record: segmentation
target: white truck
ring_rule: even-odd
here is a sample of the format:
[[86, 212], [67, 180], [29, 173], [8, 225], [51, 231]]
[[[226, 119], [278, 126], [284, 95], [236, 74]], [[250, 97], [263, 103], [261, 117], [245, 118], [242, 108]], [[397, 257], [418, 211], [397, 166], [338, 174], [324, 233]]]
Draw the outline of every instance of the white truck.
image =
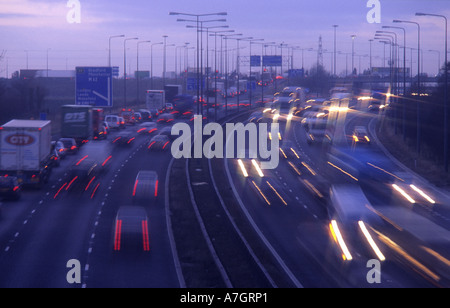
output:
[[165, 92], [164, 90], [147, 90], [146, 95], [146, 104], [147, 110], [153, 111], [152, 110], [156, 109], [160, 112], [165, 106], [166, 101]]
[[13, 120], [0, 127], [0, 176], [10, 176], [17, 177], [21, 184], [35, 186], [39, 188], [48, 181], [52, 171], [53, 165], [51, 161], [51, 121]]

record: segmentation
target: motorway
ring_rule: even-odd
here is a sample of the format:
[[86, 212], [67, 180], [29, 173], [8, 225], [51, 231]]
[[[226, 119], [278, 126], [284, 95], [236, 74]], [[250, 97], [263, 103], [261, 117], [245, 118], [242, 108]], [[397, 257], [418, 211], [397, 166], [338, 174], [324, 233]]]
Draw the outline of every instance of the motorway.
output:
[[[26, 191], [19, 202], [2, 202], [3, 215], [0, 225], [0, 287], [54, 287], [58, 288], [85, 287], [89, 288], [118, 287], [168, 288], [221, 286], [238, 287], [448, 287], [450, 256], [448, 238], [450, 214], [448, 197], [418, 180], [413, 180], [436, 198], [432, 206], [416, 195], [417, 201], [413, 206], [387, 184], [377, 178], [359, 176], [341, 166], [330, 163], [330, 144], [308, 144], [300, 119], [295, 118], [287, 124], [281, 123], [283, 139], [292, 141], [296, 146], [298, 157], [281, 160], [278, 169], [264, 170], [262, 178], [247, 158], [242, 161], [250, 172], [247, 178], [243, 176], [237, 159], [179, 161], [180, 172], [173, 172], [170, 167], [175, 163], [170, 152], [151, 152], [147, 150], [148, 137], [136, 135], [135, 141], [127, 147], [113, 148], [109, 167], [86, 192], [65, 191], [71, 180], [67, 173], [70, 167], [83, 157], [79, 154], [67, 157], [54, 172], [50, 182], [41, 190]], [[354, 260], [343, 260], [341, 252], [330, 231], [329, 202], [329, 188], [335, 184], [360, 185], [370, 202], [378, 219], [367, 226], [387, 260], [381, 262], [381, 284], [370, 284], [367, 280], [367, 261], [377, 257], [356, 231], [350, 228], [344, 235]], [[145, 208], [149, 218], [150, 252], [137, 254], [113, 252], [114, 220], [120, 206], [131, 204], [134, 181], [139, 170], [154, 170], [159, 174], [158, 202]], [[350, 137], [355, 126], [366, 126], [375, 141], [377, 115], [363, 109], [349, 112], [342, 122], [341, 144], [345, 149], [356, 151]], [[187, 211], [195, 211], [188, 230], [178, 232], [176, 212], [171, 204], [175, 198], [169, 190], [171, 183], [185, 177], [186, 191], [176, 191], [185, 202]], [[397, 166], [374, 140], [370, 145], [362, 145], [378, 159], [361, 162], [384, 174], [404, 174], [405, 170]], [[81, 284], [68, 284], [66, 277], [68, 272], [67, 261], [78, 259], [81, 265]], [[187, 254], [186, 247], [204, 243], [206, 248], [194, 256]], [[203, 267], [205, 272], [211, 273], [210, 280], [196, 280], [194, 270]], [[227, 121], [244, 122], [248, 119], [249, 111], [245, 110]], [[91, 141], [108, 149], [117, 132], [113, 132], [106, 141]], [[236, 263], [246, 262], [247, 278], [243, 281], [242, 269]], [[201, 206], [213, 201], [217, 209], [207, 211]], [[232, 252], [243, 259], [230, 256], [230, 247], [217, 247], [235, 243]], [[135, 132], [137, 127], [126, 127], [126, 131]], [[208, 193], [201, 192], [205, 185]], [[225, 117], [221, 110], [219, 118]]]

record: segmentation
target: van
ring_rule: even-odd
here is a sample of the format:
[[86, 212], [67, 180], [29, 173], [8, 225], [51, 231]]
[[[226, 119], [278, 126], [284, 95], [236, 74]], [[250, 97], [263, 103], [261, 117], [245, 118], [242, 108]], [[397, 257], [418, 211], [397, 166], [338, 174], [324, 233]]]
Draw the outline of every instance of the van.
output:
[[109, 128], [119, 129], [120, 125], [120, 120], [118, 116], [114, 115], [107, 115], [105, 118], [105, 122], [107, 123]]

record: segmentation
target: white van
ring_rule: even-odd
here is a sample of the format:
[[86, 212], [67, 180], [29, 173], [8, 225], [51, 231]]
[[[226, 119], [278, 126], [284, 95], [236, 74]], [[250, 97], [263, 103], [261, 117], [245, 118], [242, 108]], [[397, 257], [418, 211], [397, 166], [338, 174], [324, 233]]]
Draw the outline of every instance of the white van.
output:
[[114, 115], [107, 115], [105, 118], [105, 122], [108, 124], [109, 128], [119, 129], [120, 125], [120, 120], [118, 116]]

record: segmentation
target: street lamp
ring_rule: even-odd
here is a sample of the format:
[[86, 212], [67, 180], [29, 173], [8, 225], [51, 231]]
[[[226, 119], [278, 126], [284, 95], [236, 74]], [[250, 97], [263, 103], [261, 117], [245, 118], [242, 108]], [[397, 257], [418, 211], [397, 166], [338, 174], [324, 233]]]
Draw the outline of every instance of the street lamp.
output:
[[160, 43], [155, 43], [151, 45], [151, 77], [150, 75], [151, 79], [151, 87], [152, 91], [154, 89], [153, 78], [153, 46], [158, 45], [162, 45], [165, 43], [163, 42], [158, 42]]
[[337, 50], [336, 46], [337, 48], [336, 39], [336, 34], [337, 28], [340, 26], [336, 25], [333, 25], [334, 29], [334, 71], [333, 73], [336, 77], [336, 72], [337, 56]]
[[132, 40], [138, 40], [139, 38], [135, 37], [137, 38], [129, 38], [124, 40], [124, 105], [126, 108], [127, 102], [127, 88], [126, 83], [127, 85], [127, 79], [126, 56], [126, 42]]
[[251, 63], [252, 55], [252, 44], [255, 44], [253, 43], [264, 41], [264, 39], [252, 39], [247, 41], [249, 41], [250, 52], [249, 50], [249, 53], [250, 57], [249, 62], [250, 60], [249, 67], [249, 78], [250, 82], [249, 97], [249, 103], [251, 109], [252, 103], [253, 85], [252, 80], [252, 61]]
[[126, 36], [124, 35], [115, 35], [117, 36], [113, 36], [109, 37], [109, 54], [108, 65], [110, 68], [112, 64], [111, 61], [111, 40], [115, 38], [122, 38]]
[[421, 86], [420, 65], [420, 30], [421, 28], [419, 23], [411, 21], [397, 20], [393, 20], [394, 23], [404, 23], [413, 24], [417, 26], [418, 30], [418, 87], [417, 96], [418, 94], [417, 105], [417, 146], [416, 144], [417, 150], [417, 154], [420, 155], [421, 145], [421, 126], [420, 128], [421, 122], [420, 102], [421, 92]]
[[136, 78], [137, 84], [137, 103], [139, 106], [140, 102], [139, 96], [140, 88], [140, 77], [139, 72], [140, 74], [139, 65], [139, 47], [141, 44], [150, 43], [152, 42], [148, 40], [149, 41], [141, 41], [137, 43], [137, 74]]
[[449, 148], [449, 141], [448, 134], [449, 130], [448, 121], [448, 107], [449, 103], [448, 98], [448, 57], [448, 20], [446, 16], [437, 14], [420, 13], [416, 13], [416, 16], [429, 16], [434, 17], [443, 18], [445, 22], [445, 47], [444, 51], [445, 57], [445, 64], [444, 71], [445, 75], [444, 100], [444, 159], [445, 171], [448, 172], [449, 170], [449, 156], [448, 152]]
[[[194, 14], [175, 12], [169, 12], [169, 15], [174, 16], [180, 16], [178, 15], [195, 17], [196, 18], [197, 28], [197, 66], [200, 61], [200, 52], [199, 27], [200, 19], [201, 17], [212, 16], [225, 16], [229, 15], [225, 12], [212, 13], [204, 14]], [[201, 77], [200, 72], [197, 67], [197, 114], [200, 114], [200, 79]], [[180, 21], [182, 20], [178, 20], [176, 21]]]
[[352, 41], [352, 77], [354, 74], [353, 75], [354, 70], [354, 43], [356, 36], [357, 35], [351, 35]]

